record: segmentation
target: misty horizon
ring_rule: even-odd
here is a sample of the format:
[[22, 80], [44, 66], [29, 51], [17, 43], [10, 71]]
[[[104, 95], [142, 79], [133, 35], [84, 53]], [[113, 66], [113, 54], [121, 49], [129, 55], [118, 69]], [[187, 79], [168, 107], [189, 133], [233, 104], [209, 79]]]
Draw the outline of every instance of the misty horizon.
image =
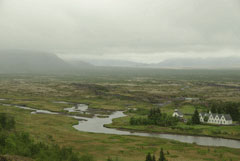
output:
[[[172, 69], [182, 69], [186, 68], [193, 69], [240, 69], [240, 57], [235, 57], [231, 56], [225, 57], [216, 57], [198, 58], [194, 57], [190, 58], [170, 58], [162, 61], [151, 63], [147, 63], [128, 60], [120, 59], [108, 59], [103, 57], [97, 59], [85, 58], [73, 58], [69, 59], [63, 56], [48, 52], [28, 50], [18, 50], [0, 50], [0, 72], [6, 73], [7, 72], [25, 73], [40, 72], [42, 73], [46, 72], [55, 73], [63, 72], [64, 73], [68, 72], [73, 73], [77, 73], [82, 70], [94, 70], [95, 67], [122, 67], [145, 68]], [[101, 70], [100, 68], [97, 70]]]

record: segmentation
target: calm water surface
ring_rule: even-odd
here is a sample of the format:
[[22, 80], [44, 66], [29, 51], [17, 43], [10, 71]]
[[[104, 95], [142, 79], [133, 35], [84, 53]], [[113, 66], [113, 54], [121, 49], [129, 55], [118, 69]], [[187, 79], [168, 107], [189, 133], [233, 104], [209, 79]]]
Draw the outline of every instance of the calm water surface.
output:
[[112, 134], [123, 135], [131, 135], [138, 136], [153, 137], [160, 138], [169, 139], [186, 143], [195, 143], [199, 145], [208, 146], [222, 146], [234, 148], [240, 148], [240, 141], [228, 139], [199, 136], [177, 135], [179, 134], [163, 134], [149, 133], [135, 132], [123, 131], [115, 129], [112, 129], [104, 127], [104, 124], [108, 124], [112, 123], [112, 119], [127, 116], [125, 115], [124, 115], [122, 111], [118, 111], [114, 113], [108, 118], [98, 118], [96, 117], [87, 119], [87, 121], [79, 121], [78, 125], [73, 126], [74, 128], [80, 131], [96, 133]]

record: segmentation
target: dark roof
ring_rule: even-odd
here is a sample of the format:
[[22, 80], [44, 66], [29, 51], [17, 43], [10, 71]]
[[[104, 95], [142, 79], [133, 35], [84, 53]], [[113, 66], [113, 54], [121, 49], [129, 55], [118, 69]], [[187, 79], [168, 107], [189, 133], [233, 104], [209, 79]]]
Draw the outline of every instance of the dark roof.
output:
[[200, 112], [202, 113], [199, 114], [203, 117], [207, 116], [208, 117], [209, 117], [209, 113]]
[[177, 109], [175, 109], [175, 111], [173, 112], [175, 112], [179, 115], [183, 115], [183, 113]]
[[[226, 120], [232, 120], [232, 118], [230, 114], [220, 114], [212, 113], [213, 118], [215, 119], [216, 115], [217, 117], [218, 115], [219, 119], [223, 117], [221, 116], [224, 116]], [[211, 114], [206, 113], [202, 112], [198, 114], [202, 115], [203, 117], [207, 116], [208, 118]]]
[[217, 114], [214, 113], [210, 114], [214, 117], [212, 118], [215, 118]]
[[221, 118], [222, 118], [223, 115], [224, 117], [224, 114], [219, 114], [218, 117]]
[[224, 116], [226, 120], [232, 120], [231, 116], [228, 114], [216, 114], [214, 113], [212, 114], [214, 119], [217, 115], [220, 119], [222, 116]]
[[176, 112], [180, 115], [183, 115], [183, 113], [179, 111]]
[[232, 120], [232, 117], [228, 114], [224, 114], [225, 119], [228, 120]]

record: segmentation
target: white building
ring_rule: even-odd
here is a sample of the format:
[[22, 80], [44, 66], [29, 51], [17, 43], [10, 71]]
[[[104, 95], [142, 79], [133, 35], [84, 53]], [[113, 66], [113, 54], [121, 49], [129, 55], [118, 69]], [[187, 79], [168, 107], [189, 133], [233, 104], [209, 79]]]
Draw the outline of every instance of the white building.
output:
[[172, 116], [174, 117], [183, 118], [183, 116], [182, 112], [181, 112], [177, 109], [175, 109], [173, 115]]
[[208, 113], [199, 113], [200, 121], [200, 122], [213, 124], [224, 125], [231, 125], [232, 123], [232, 119], [230, 115], [228, 114], [215, 114], [210, 112]]

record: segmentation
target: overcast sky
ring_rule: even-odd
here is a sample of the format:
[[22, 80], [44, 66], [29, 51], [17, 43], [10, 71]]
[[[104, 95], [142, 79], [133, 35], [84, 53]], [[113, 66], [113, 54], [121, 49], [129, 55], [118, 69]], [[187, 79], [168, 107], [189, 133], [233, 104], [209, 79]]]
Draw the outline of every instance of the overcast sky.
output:
[[157, 62], [165, 59], [179, 57], [209, 57], [240, 56], [240, 0], [0, 0], [0, 49], [17, 49], [40, 50], [54, 52], [66, 58], [73, 58], [92, 59], [96, 58], [129, 60], [141, 62]]

